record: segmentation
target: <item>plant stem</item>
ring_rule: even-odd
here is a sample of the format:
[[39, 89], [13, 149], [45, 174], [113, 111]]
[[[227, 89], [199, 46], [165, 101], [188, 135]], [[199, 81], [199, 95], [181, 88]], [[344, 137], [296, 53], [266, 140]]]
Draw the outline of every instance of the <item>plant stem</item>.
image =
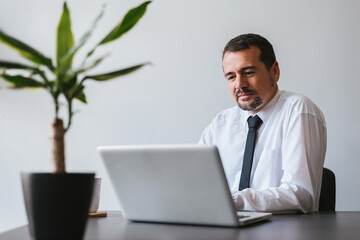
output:
[[65, 171], [65, 159], [64, 140], [65, 132], [62, 119], [55, 118], [52, 123], [53, 133], [52, 139], [53, 147], [53, 156], [54, 172], [57, 173], [64, 173]]
[[56, 95], [56, 93], [51, 92], [52, 97], [53, 97], [55, 109], [55, 119], [58, 119], [59, 103]]
[[67, 132], [71, 125], [72, 121], [73, 112], [72, 111], [72, 99], [67, 99], [68, 103], [68, 120], [67, 127], [65, 129], [65, 133]]

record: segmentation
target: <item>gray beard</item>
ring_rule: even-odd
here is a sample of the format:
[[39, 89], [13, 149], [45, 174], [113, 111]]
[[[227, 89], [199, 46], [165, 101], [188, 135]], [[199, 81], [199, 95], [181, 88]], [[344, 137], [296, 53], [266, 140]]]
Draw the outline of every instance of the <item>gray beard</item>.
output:
[[257, 109], [262, 103], [263, 102], [261, 98], [260, 97], [256, 97], [254, 101], [248, 106], [244, 105], [240, 103], [238, 103], [238, 106], [243, 110], [248, 111], [252, 111]]

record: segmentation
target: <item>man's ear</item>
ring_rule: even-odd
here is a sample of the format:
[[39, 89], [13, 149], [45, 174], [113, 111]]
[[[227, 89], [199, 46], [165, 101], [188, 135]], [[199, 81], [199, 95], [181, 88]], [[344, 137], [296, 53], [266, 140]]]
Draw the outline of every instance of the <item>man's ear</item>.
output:
[[277, 83], [279, 79], [280, 75], [280, 71], [278, 62], [276, 61], [275, 61], [270, 70], [270, 73], [275, 84], [276, 83]]

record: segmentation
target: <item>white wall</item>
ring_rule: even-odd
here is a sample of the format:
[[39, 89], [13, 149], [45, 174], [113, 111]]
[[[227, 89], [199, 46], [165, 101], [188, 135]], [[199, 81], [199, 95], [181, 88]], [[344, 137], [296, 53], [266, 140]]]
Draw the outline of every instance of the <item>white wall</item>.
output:
[[[119, 209], [118, 205], [103, 166], [96, 151], [98, 145], [113, 144], [188, 143], [196, 142], [204, 128], [218, 111], [233, 105], [221, 68], [221, 53], [223, 47], [229, 39], [241, 33], [254, 32], [265, 36], [273, 43], [281, 69], [280, 88], [305, 94], [309, 97], [323, 110], [328, 126], [328, 147], [325, 165], [334, 171], [337, 177], [337, 210], [360, 210], [357, 200], [360, 196], [358, 171], [360, 150], [357, 138], [360, 134], [359, 124], [360, 110], [358, 103], [359, 80], [360, 30], [358, 26], [360, 19], [360, 2], [355, 0], [299, 0], [295, 1], [267, 0], [248, 1], [232, 0], [219, 1], [211, 0], [155, 0], [138, 26], [118, 41], [100, 50], [97, 54], [110, 52], [111, 56], [99, 68], [97, 73], [146, 61], [154, 63], [136, 73], [108, 83], [88, 82], [86, 90], [89, 104], [74, 106], [81, 112], [75, 116], [73, 125], [66, 139], [67, 162], [69, 171], [94, 171], [103, 178], [100, 209]], [[45, 91], [12, 91], [1, 89], [0, 94], [0, 232], [27, 223], [22, 197], [20, 178], [20, 171], [51, 171], [50, 119], [54, 116], [50, 96]], [[55, 28], [61, 12], [62, 1], [34, 0], [0, 0], [0, 29], [25, 41], [48, 55], [54, 56]], [[132, 0], [83, 1], [68, 0], [73, 20], [73, 30], [78, 40], [100, 10], [102, 3], [107, 2], [106, 12], [88, 48], [100, 40], [128, 10], [141, 2]], [[0, 59], [20, 60], [18, 55], [0, 44]]]

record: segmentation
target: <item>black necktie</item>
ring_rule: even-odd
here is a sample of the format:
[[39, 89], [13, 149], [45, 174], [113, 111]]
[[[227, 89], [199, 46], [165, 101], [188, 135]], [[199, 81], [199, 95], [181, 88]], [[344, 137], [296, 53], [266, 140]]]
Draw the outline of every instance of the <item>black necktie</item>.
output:
[[239, 188], [240, 191], [246, 188], [249, 188], [250, 176], [251, 170], [254, 151], [255, 146], [256, 134], [256, 130], [261, 126], [262, 122], [262, 121], [257, 115], [253, 117], [249, 117], [247, 121], [248, 123], [249, 129], [248, 133], [247, 138], [244, 155], [242, 169], [240, 181]]

